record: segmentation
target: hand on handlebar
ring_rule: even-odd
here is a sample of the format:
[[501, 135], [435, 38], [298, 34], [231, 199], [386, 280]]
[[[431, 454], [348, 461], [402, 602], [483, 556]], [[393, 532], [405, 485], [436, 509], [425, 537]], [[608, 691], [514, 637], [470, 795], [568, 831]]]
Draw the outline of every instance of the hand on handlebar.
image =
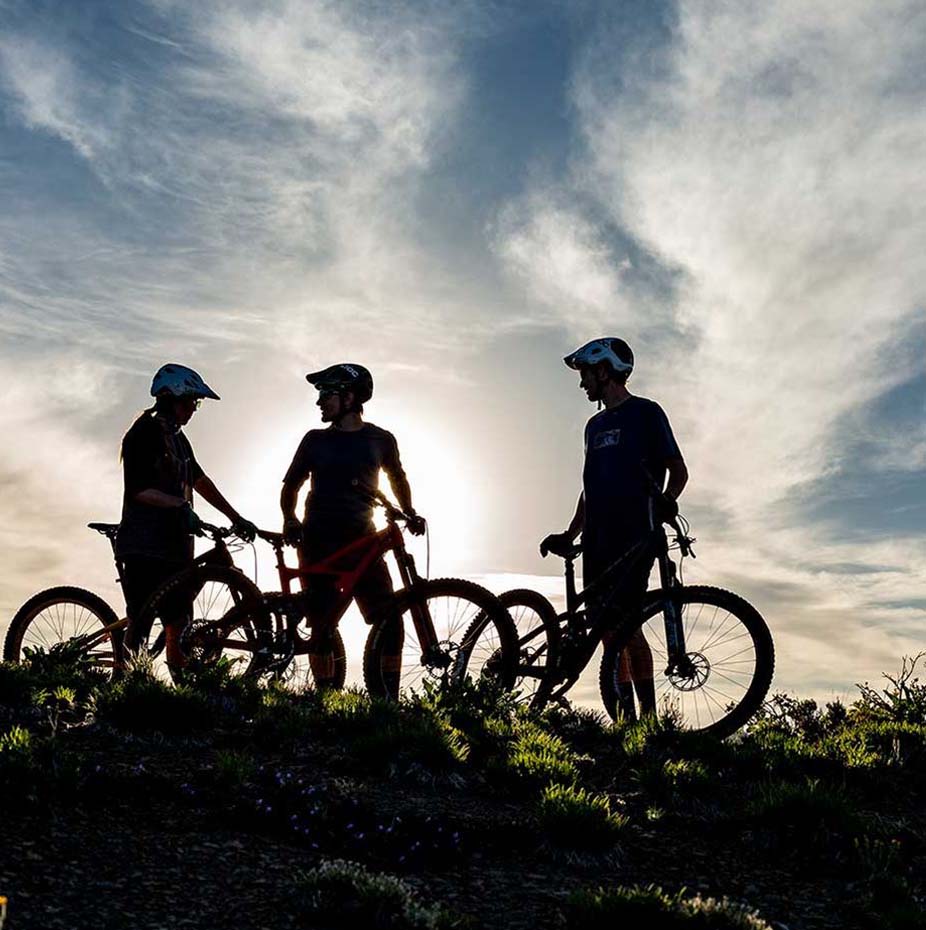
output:
[[302, 523], [296, 517], [285, 519], [283, 527], [283, 536], [286, 543], [293, 546], [298, 546], [302, 544], [303, 534], [303, 530]]
[[425, 533], [427, 525], [426, 520], [414, 511], [411, 511], [405, 515], [407, 516], [406, 525], [410, 533], [415, 536], [420, 536]]
[[539, 547], [541, 556], [545, 558], [549, 552], [564, 557], [572, 550], [574, 544], [573, 537], [567, 532], [548, 534], [541, 542]]
[[236, 520], [232, 523], [231, 529], [234, 534], [246, 542], [252, 542], [256, 537], [258, 528], [254, 523], [239, 515]]

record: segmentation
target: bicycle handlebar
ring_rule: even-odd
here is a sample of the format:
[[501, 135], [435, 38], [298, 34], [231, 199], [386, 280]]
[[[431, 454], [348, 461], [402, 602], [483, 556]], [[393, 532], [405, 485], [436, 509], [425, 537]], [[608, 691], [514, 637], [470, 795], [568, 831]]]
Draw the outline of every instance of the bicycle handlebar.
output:
[[197, 536], [206, 536], [212, 538], [216, 542], [234, 535], [234, 533], [231, 527], [219, 527], [202, 521], [196, 531]]

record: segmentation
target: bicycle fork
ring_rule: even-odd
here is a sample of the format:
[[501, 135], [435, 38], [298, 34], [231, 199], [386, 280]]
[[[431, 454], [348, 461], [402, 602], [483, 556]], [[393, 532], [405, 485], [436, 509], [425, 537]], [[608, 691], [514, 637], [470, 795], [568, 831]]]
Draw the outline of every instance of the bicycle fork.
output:
[[674, 593], [678, 587], [676, 567], [669, 557], [666, 550], [661, 550], [658, 558], [661, 589], [664, 593], [663, 608], [668, 663], [664, 673], [668, 677], [690, 678], [695, 671], [687, 651], [683, 618], [680, 604]]

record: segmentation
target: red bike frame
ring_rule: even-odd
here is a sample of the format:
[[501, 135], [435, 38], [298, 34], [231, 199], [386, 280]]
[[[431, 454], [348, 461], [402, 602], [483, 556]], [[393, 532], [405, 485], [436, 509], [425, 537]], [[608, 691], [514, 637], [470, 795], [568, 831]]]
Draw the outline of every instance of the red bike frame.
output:
[[[284, 556], [284, 537], [280, 534], [260, 532], [260, 536], [273, 545], [282, 594], [293, 595], [292, 583], [298, 579], [303, 592], [307, 591], [313, 577], [323, 577], [332, 579], [340, 599], [332, 613], [334, 624], [340, 619], [352, 598], [357, 584], [371, 565], [391, 551], [395, 556], [402, 584], [406, 589], [411, 588], [418, 579], [412, 555], [406, 551], [402, 531], [391, 517], [386, 528], [359, 538], [319, 561], [308, 563], [299, 549], [299, 568], [293, 568], [286, 564]], [[417, 635], [424, 651], [435, 643], [436, 636], [426, 610], [412, 608], [412, 615]], [[342, 564], [349, 559], [353, 567], [345, 568]], [[314, 618], [308, 617], [310, 626]]]

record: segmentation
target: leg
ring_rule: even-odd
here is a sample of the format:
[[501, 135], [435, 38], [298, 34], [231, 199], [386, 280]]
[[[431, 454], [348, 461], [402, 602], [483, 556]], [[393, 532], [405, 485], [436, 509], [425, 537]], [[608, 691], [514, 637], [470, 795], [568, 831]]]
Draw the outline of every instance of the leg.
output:
[[[634, 701], [634, 693], [632, 668], [627, 649], [621, 651], [618, 675], [617, 692], [617, 704], [620, 715], [627, 721], [633, 721], [637, 719], [636, 707]], [[612, 630], [606, 630], [601, 641], [606, 648], [617, 634]]]
[[[656, 713], [656, 701], [652, 652], [641, 629], [637, 629], [622, 652], [622, 662], [627, 662], [642, 717]], [[626, 612], [635, 618], [642, 615], [644, 601], [653, 561], [647, 560], [633, 578], [629, 579]]]
[[[371, 565], [358, 584], [355, 590], [356, 601], [363, 617], [369, 624], [382, 615], [385, 605], [391, 605], [394, 594], [394, 587], [385, 561], [382, 559]], [[404, 641], [404, 629], [400, 618], [396, 615], [389, 623], [389, 631], [383, 658], [383, 676], [389, 698], [398, 699]]]
[[[123, 565], [123, 586], [129, 623], [124, 644], [128, 651], [135, 652], [146, 646], [151, 632], [149, 618], [144, 629], [140, 625], [142, 610], [150, 596], [170, 578], [189, 567], [190, 563], [173, 561], [143, 556], [133, 556], [125, 559]], [[166, 650], [168, 663], [180, 667], [186, 663], [180, 645], [180, 639], [184, 626], [189, 621], [190, 607], [182, 595], [169, 601], [169, 608], [161, 618], [165, 631]]]
[[[340, 687], [337, 672], [337, 658], [334, 648], [333, 636], [340, 618], [339, 605], [341, 598], [334, 585], [333, 578], [315, 574], [309, 581], [302, 581], [303, 589], [307, 591], [308, 620], [311, 630], [307, 654], [316, 689], [320, 690]], [[298, 551], [299, 565], [301, 569], [326, 557], [349, 542], [332, 534], [306, 533], [303, 544]]]

